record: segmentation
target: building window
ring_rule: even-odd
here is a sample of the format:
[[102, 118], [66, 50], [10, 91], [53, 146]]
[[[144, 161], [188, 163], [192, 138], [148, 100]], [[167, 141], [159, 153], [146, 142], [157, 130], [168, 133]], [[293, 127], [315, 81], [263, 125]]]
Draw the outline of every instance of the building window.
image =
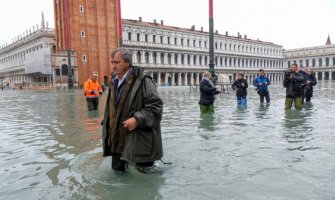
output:
[[153, 35], [153, 43], [156, 43], [156, 35]]
[[329, 66], [329, 58], [327, 56], [326, 61], [326, 66]]
[[196, 44], [196, 40], [193, 40], [193, 45], [195, 48]]
[[141, 63], [141, 54], [138, 50], [136, 57], [137, 57], [137, 63]]
[[56, 72], [56, 76], [59, 76], [60, 74], [60, 69], [56, 69], [55, 72]]
[[319, 66], [322, 66], [323, 62], [322, 64], [322, 58], [320, 58], [319, 61]]
[[184, 55], [182, 53], [181, 58], [181, 64], [184, 65]]
[[190, 60], [190, 55], [187, 55], [187, 64], [190, 65], [190, 62], [191, 58]]
[[160, 36], [160, 41], [162, 45], [163, 43], [163, 36]]
[[85, 37], [86, 36], [85, 31], [81, 31], [81, 37]]
[[86, 55], [82, 55], [82, 60], [85, 64], [87, 61], [87, 56]]
[[148, 42], [148, 36], [149, 35], [145, 34], [145, 42]]
[[140, 35], [141, 34], [137, 33], [137, 41], [140, 41]]
[[164, 53], [162, 53], [161, 52], [160, 57], [161, 64], [164, 64]]
[[202, 56], [200, 56], [199, 59], [199, 65], [202, 65]]
[[215, 43], [215, 49], [219, 48], [218, 47], [217, 43]]
[[176, 54], [174, 54], [174, 63], [177, 64], [178, 64], [178, 55]]
[[196, 60], [197, 58], [195, 54], [193, 57], [193, 65], [196, 65]]
[[[205, 48], [207, 48], [207, 41], [205, 41]], [[206, 63], [206, 65], [207, 65], [207, 64]]]
[[79, 8], [80, 13], [83, 13], [84, 11], [84, 6], [82, 5], [80, 5]]
[[181, 44], [183, 47], [184, 43], [184, 39], [181, 39]]
[[187, 46], [190, 46], [190, 41], [191, 40], [187, 39]]
[[168, 54], [168, 64], [171, 64], [171, 54]]
[[174, 44], [177, 45], [177, 38], [174, 38]]
[[167, 37], [167, 43], [170, 44], [170, 37]]
[[309, 60], [306, 60], [306, 67], [309, 67]]
[[316, 65], [316, 60], [314, 58], [312, 61], [312, 67], [315, 67]]
[[153, 61], [155, 65], [157, 62], [157, 55], [155, 51], [153, 54]]
[[132, 39], [132, 33], [129, 32], [128, 35], [128, 40], [131, 41]]
[[64, 64], [63, 64], [61, 68], [62, 70], [62, 75], [68, 75], [68, 66]]
[[145, 63], [149, 63], [149, 53], [147, 51], [145, 54]]
[[199, 46], [201, 49], [201, 41], [199, 41]]

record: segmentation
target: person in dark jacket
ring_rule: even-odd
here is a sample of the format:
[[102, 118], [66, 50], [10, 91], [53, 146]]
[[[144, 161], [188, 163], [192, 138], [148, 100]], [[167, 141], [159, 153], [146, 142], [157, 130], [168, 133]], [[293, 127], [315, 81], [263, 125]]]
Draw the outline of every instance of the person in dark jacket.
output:
[[306, 79], [307, 79], [305, 84], [304, 93], [304, 97], [306, 98], [306, 102], [312, 101], [311, 100], [311, 99], [313, 96], [313, 86], [317, 85], [317, 80], [315, 76], [315, 74], [313, 70], [314, 69], [308, 68], [307, 71]]
[[103, 123], [103, 132], [102, 136], [103, 150], [103, 156], [112, 156], [112, 169], [119, 171], [125, 171], [128, 163], [133, 164], [137, 167], [139, 171], [143, 172], [147, 169], [151, 169], [155, 161], [160, 160], [163, 154], [160, 123], [162, 118], [163, 102], [159, 96], [155, 84], [151, 78], [143, 73], [143, 69], [132, 65], [132, 55], [130, 51], [124, 48], [117, 48], [111, 53], [113, 72], [115, 75], [110, 87], [107, 99]]
[[270, 85], [270, 81], [268, 77], [266, 75], [265, 77], [264, 70], [262, 69], [259, 70], [260, 74], [255, 80], [254, 79], [253, 85], [257, 87], [256, 89], [258, 94], [259, 94], [260, 98], [260, 102], [263, 103], [264, 101], [264, 96], [268, 104], [270, 101], [270, 97], [268, 89], [268, 85]]
[[219, 92], [212, 82], [212, 76], [210, 72], [205, 72], [203, 75], [202, 81], [200, 83], [200, 98], [199, 102], [200, 108], [201, 113], [214, 113], [214, 105], [215, 95], [218, 94], [219, 94]]
[[247, 92], [248, 84], [246, 80], [245, 78], [244, 80], [244, 75], [243, 73], [239, 73], [238, 75], [238, 79], [234, 81], [234, 83], [232, 85], [232, 89], [235, 90], [236, 90], [237, 104], [239, 106], [246, 106], [247, 104]]
[[300, 91], [304, 88], [305, 79], [303, 75], [298, 70], [298, 65], [296, 64], [292, 64], [290, 69], [289, 71], [285, 71], [285, 76], [283, 81], [283, 85], [286, 89], [285, 109], [291, 109], [294, 101], [295, 109], [300, 110], [302, 109], [302, 100], [303, 92]]

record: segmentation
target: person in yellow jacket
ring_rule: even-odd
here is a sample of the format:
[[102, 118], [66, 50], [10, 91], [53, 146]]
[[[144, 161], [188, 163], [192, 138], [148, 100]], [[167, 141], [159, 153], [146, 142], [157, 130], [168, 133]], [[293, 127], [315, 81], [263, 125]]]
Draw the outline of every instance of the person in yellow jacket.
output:
[[98, 76], [98, 72], [93, 72], [92, 77], [85, 82], [84, 85], [84, 89], [87, 103], [88, 109], [89, 110], [98, 110], [99, 98], [102, 94], [102, 88], [98, 81], [97, 80]]

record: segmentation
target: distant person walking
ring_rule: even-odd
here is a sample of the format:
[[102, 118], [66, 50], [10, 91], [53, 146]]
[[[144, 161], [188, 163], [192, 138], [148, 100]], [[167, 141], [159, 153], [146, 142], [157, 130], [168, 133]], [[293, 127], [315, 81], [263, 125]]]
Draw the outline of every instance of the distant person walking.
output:
[[315, 74], [313, 70], [314, 69], [308, 68], [307, 71], [306, 79], [307, 79], [305, 84], [304, 93], [304, 97], [306, 98], [306, 102], [310, 102], [312, 97], [313, 97], [313, 88], [316, 84], [317, 86], [317, 80], [315, 76]]
[[84, 85], [84, 90], [86, 98], [88, 109], [89, 110], [98, 110], [99, 98], [102, 94], [102, 90], [101, 86], [97, 80], [98, 76], [98, 72], [93, 72], [92, 77], [85, 82]]
[[202, 113], [214, 113], [214, 105], [215, 95], [218, 94], [219, 94], [219, 92], [212, 82], [212, 76], [210, 72], [205, 72], [203, 75], [203, 77], [200, 83], [200, 101], [199, 99], [200, 111]]
[[265, 74], [263, 69], [260, 69], [259, 71], [260, 73], [258, 77], [253, 81], [253, 85], [257, 87], [256, 89], [258, 94], [259, 94], [260, 98], [260, 102], [263, 103], [264, 101], [264, 96], [265, 98], [267, 103], [271, 102], [270, 101], [270, 97], [268, 87], [269, 84], [270, 86], [270, 81], [269, 79]]
[[237, 104], [237, 106], [246, 106], [247, 104], [247, 92], [248, 84], [246, 80], [245, 78], [244, 80], [244, 75], [243, 73], [239, 73], [238, 75], [238, 79], [234, 81], [234, 83], [232, 85], [232, 89], [235, 90], [236, 90]]
[[286, 89], [285, 109], [291, 109], [294, 101], [295, 109], [300, 110], [302, 109], [302, 98], [303, 94], [302, 90], [304, 89], [305, 79], [303, 74], [298, 71], [298, 65], [296, 64], [292, 64], [290, 69], [289, 71], [285, 71], [285, 77], [284, 75], [283, 85]]

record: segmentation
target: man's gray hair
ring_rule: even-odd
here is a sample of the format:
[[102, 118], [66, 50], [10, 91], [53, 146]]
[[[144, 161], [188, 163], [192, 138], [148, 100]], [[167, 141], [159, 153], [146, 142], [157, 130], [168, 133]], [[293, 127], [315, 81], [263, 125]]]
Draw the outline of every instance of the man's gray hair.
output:
[[113, 59], [114, 57], [118, 52], [120, 54], [124, 61], [130, 64], [131, 66], [132, 64], [132, 55], [131, 51], [123, 47], [120, 47], [112, 51], [111, 56]]

